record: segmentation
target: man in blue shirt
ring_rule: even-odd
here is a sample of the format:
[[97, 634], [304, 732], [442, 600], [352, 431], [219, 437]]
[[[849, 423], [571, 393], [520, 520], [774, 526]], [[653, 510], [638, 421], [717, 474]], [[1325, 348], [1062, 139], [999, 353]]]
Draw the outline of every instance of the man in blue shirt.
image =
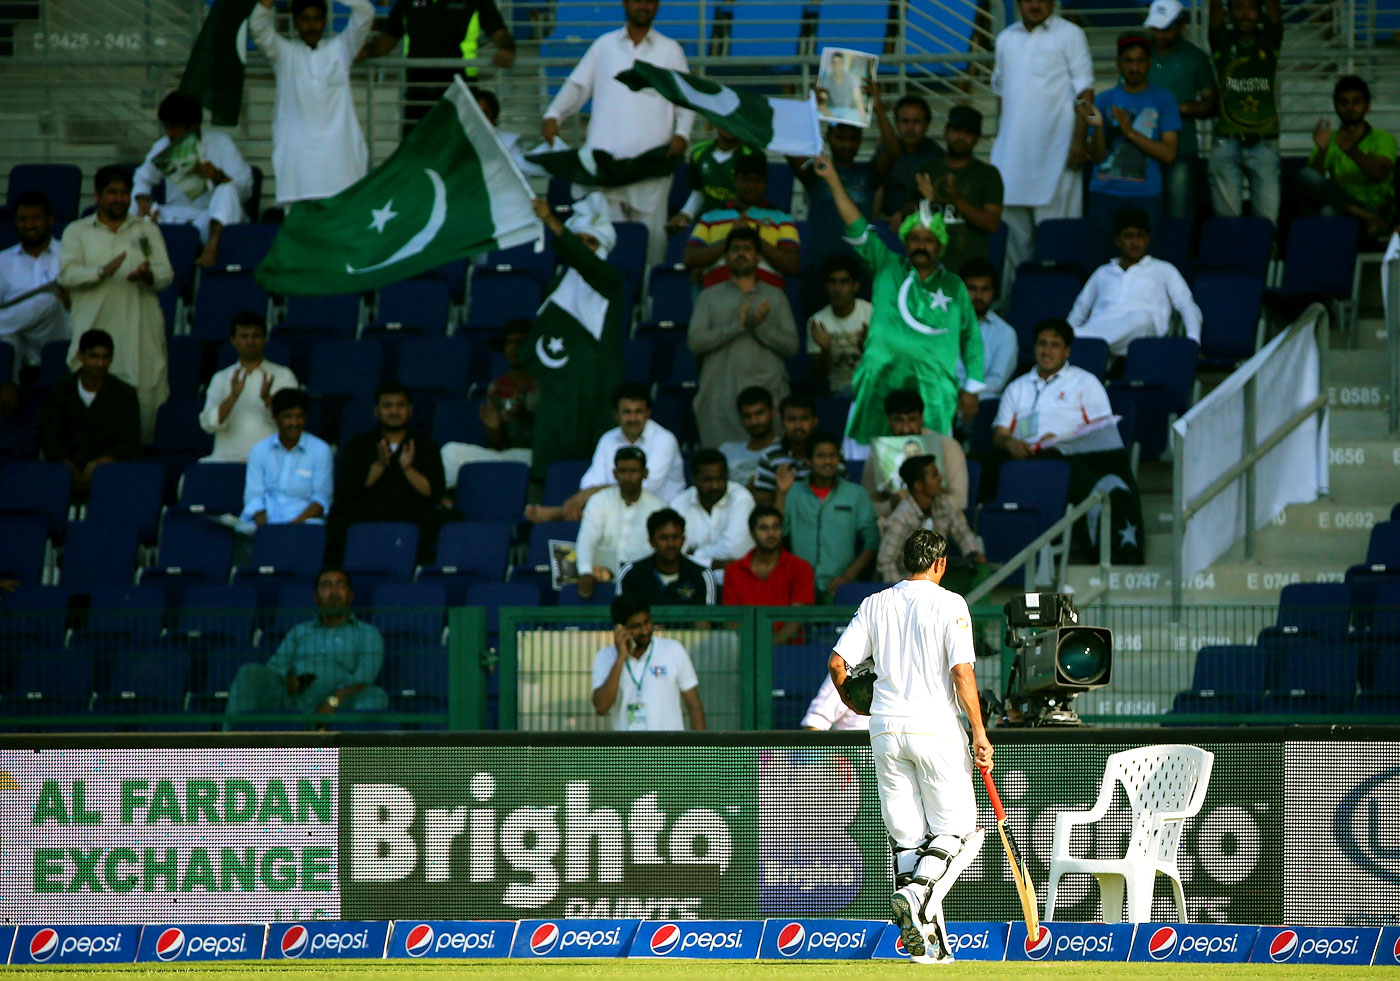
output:
[[297, 712], [329, 715], [341, 710], [377, 711], [388, 707], [387, 693], [373, 683], [382, 668], [384, 656], [383, 638], [375, 627], [357, 619], [352, 612], [354, 593], [349, 574], [338, 568], [323, 568], [317, 576], [315, 591], [318, 617], [292, 627], [266, 665], [253, 663], [242, 665], [229, 688], [228, 715], [252, 712]]
[[1171, 92], [1147, 81], [1153, 58], [1151, 42], [1145, 34], [1132, 32], [1119, 36], [1117, 65], [1122, 80], [1118, 85], [1099, 94], [1093, 106], [1078, 102], [1076, 108], [1090, 125], [1089, 154], [1095, 166], [1090, 185], [1090, 259], [1096, 265], [1114, 254], [1116, 212], [1123, 207], [1146, 209], [1153, 228], [1160, 227], [1163, 210], [1163, 169], [1175, 161], [1181, 121], [1177, 100]]
[[272, 395], [271, 408], [278, 432], [256, 443], [250, 451], [245, 480], [243, 519], [258, 525], [311, 522], [322, 523], [331, 505], [333, 493], [333, 459], [329, 444], [305, 430], [308, 399], [305, 393], [297, 389], [284, 389]]

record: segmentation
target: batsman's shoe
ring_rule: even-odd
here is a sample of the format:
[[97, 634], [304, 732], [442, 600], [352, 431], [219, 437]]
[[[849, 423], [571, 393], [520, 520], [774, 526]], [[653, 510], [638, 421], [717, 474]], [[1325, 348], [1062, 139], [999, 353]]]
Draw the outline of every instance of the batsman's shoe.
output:
[[915, 913], [917, 903], [912, 894], [911, 888], [906, 886], [892, 895], [890, 902], [892, 920], [899, 929], [906, 952], [916, 961], [926, 955], [926, 946], [922, 926]]
[[951, 952], [946, 942], [946, 932], [939, 924], [935, 923], [929, 932], [925, 946], [924, 953], [918, 956], [910, 956], [913, 962], [926, 965], [950, 965], [956, 962], [956, 958]]

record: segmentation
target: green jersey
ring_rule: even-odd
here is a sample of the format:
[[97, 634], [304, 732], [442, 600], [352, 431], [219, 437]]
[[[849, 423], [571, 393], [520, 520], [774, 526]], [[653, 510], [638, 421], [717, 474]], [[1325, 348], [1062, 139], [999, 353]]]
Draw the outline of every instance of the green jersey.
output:
[[[1353, 159], [1337, 147], [1335, 131], [1323, 161], [1325, 173], [1353, 199], [1362, 206], [1386, 219], [1390, 217], [1394, 204], [1394, 181], [1375, 182], [1365, 175]], [[1357, 150], [1368, 155], [1378, 156], [1391, 161], [1393, 167], [1397, 159], [1397, 139], [1392, 133], [1368, 125], [1368, 131], [1356, 146]], [[1322, 150], [1315, 147], [1310, 162], [1316, 159]]]
[[1218, 81], [1220, 114], [1214, 130], [1218, 136], [1252, 136], [1271, 139], [1279, 136], [1279, 120], [1277, 106], [1277, 69], [1283, 34], [1282, 25], [1263, 19], [1253, 37], [1243, 39], [1233, 27], [1226, 25], [1210, 29], [1210, 42]]
[[721, 151], [714, 140], [706, 140], [695, 145], [688, 157], [687, 177], [689, 189], [699, 192], [704, 196], [704, 200], [696, 216], [725, 206], [735, 197], [734, 186], [734, 167], [738, 157], [760, 152], [744, 144], [732, 151]]

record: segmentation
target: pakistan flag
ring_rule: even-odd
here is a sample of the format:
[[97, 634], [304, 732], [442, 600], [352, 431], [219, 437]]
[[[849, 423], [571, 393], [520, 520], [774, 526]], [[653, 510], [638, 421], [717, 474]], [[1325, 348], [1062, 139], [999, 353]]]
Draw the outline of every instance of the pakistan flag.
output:
[[335, 197], [295, 203], [255, 276], [264, 289], [283, 295], [337, 294], [363, 291], [423, 273], [451, 260], [540, 239], [543, 231], [531, 208], [533, 193], [460, 77], [384, 163]]

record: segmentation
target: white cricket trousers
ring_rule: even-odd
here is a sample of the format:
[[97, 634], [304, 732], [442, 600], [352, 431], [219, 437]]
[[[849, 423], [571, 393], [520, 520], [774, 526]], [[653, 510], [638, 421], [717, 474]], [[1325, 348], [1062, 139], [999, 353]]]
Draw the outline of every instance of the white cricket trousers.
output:
[[972, 780], [972, 764], [966, 740], [919, 732], [895, 731], [876, 732], [872, 725], [871, 744], [883, 820], [891, 838], [901, 848], [914, 848], [928, 835], [954, 834], [961, 837], [975, 830], [977, 823], [977, 809]]

